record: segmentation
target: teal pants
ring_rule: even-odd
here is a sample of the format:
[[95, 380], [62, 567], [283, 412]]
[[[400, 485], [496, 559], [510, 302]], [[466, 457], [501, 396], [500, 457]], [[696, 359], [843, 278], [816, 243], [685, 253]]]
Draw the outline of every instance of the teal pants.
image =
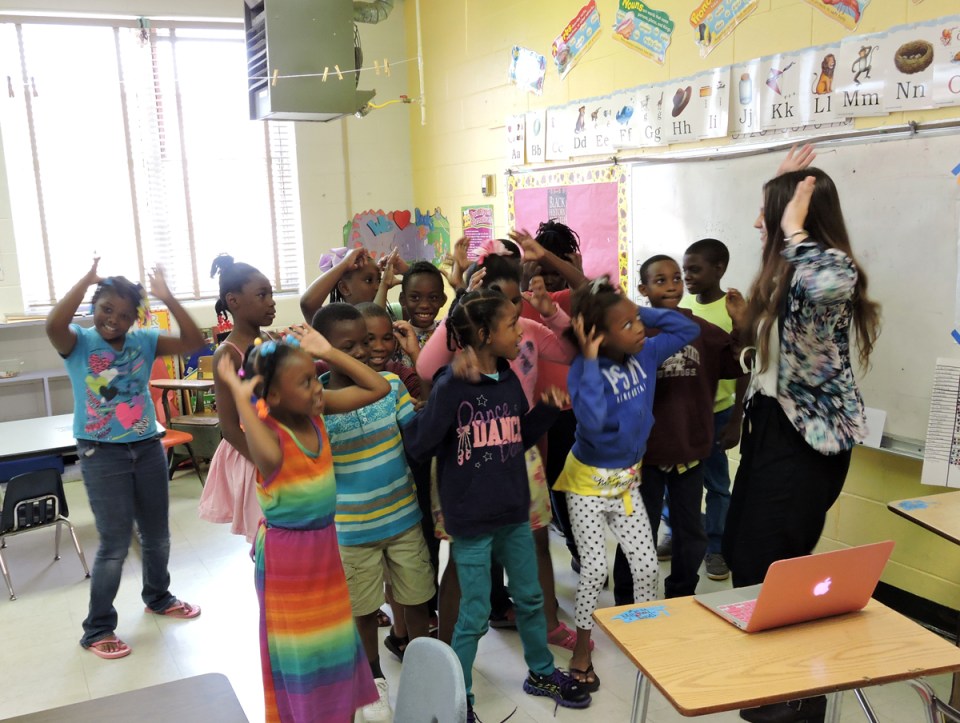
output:
[[503, 527], [490, 534], [471, 538], [456, 537], [450, 549], [456, 566], [461, 592], [459, 615], [453, 635], [452, 646], [461, 663], [469, 702], [473, 705], [472, 682], [472, 669], [480, 639], [487, 632], [490, 610], [491, 556], [503, 566], [509, 579], [509, 590], [514, 603], [517, 626], [528, 668], [537, 674], [548, 675], [555, 669], [553, 656], [548, 647], [546, 624], [543, 609], [543, 594], [539, 582], [536, 554], [529, 522]]

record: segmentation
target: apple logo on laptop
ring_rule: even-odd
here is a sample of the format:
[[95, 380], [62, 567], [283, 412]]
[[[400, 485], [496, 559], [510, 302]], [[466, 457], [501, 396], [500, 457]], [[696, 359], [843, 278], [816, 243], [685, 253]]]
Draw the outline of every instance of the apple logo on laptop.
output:
[[829, 592], [832, 581], [830, 577], [827, 577], [826, 579], [818, 583], [814, 586], [813, 593], [816, 596], [821, 596], [826, 594]]

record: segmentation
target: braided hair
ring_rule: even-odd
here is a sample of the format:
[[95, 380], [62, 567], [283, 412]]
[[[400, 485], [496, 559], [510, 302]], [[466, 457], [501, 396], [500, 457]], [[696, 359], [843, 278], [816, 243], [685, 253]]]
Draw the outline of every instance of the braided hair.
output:
[[580, 239], [578, 234], [564, 223], [552, 219], [539, 224], [535, 240], [548, 251], [562, 258], [566, 259], [572, 254], [580, 253]]
[[491, 333], [495, 322], [505, 304], [513, 305], [499, 290], [484, 288], [471, 292], [459, 291], [446, 321], [447, 337], [447, 348], [452, 351], [479, 346]]
[[[611, 284], [608, 276], [602, 276], [578, 288], [571, 296], [571, 317], [575, 318], [579, 316], [583, 318], [583, 325], [585, 332], [595, 328], [600, 333], [607, 332], [606, 316], [609, 309], [624, 299], [619, 287]], [[580, 345], [572, 328], [564, 332], [574, 345]]]
[[485, 281], [488, 285], [491, 281], [504, 280], [515, 280], [519, 285], [521, 277], [520, 267], [521, 259], [520, 249], [511, 240], [499, 240], [509, 253], [507, 256], [489, 252], [481, 262], [471, 264], [464, 274], [464, 282], [468, 286], [473, 274], [482, 269], [486, 270]]
[[256, 274], [261, 274], [259, 270], [248, 264], [235, 262], [232, 256], [225, 254], [220, 254], [213, 260], [209, 277], [214, 278], [219, 272], [219, 296], [215, 305], [218, 322], [222, 323], [227, 321], [228, 305], [226, 299], [227, 294], [241, 292], [244, 285]]
[[254, 392], [264, 400], [267, 396], [280, 368], [286, 360], [300, 352], [298, 345], [271, 340], [258, 344], [250, 345], [245, 354], [243, 365], [243, 377], [249, 379], [258, 375], [262, 377], [262, 382]]

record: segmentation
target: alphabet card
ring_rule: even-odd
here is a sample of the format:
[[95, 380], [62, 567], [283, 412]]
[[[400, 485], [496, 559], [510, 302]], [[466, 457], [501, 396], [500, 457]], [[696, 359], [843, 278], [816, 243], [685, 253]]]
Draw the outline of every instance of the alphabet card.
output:
[[660, 146], [667, 144], [662, 135], [665, 99], [667, 90], [665, 86], [661, 85], [635, 90], [628, 94], [624, 104], [617, 113], [616, 120], [621, 127], [619, 132], [620, 136], [618, 148], [634, 148]]
[[755, 59], [744, 64], [736, 65], [731, 68], [731, 77], [733, 85], [731, 96], [732, 116], [729, 123], [731, 136], [744, 135], [760, 132], [760, 81], [759, 76], [761, 60]]
[[806, 124], [821, 124], [834, 122], [840, 118], [833, 108], [833, 81], [836, 70], [839, 45], [806, 50], [798, 59], [798, 79], [797, 114], [799, 122]]
[[925, 25], [905, 29], [886, 35], [878, 35], [888, 55], [881, 66], [882, 74], [887, 80], [885, 106], [887, 111], [930, 108], [935, 107], [933, 88], [934, 72], [934, 54], [940, 44], [936, 26]]
[[522, 165], [525, 161], [525, 115], [509, 115], [506, 120], [507, 148], [507, 159], [510, 164], [517, 165]]
[[540, 163], [546, 161], [546, 113], [543, 109], [529, 112], [525, 114], [525, 126], [526, 160], [527, 164]]
[[953, 17], [942, 23], [937, 25], [939, 44], [937, 51], [937, 61], [934, 65], [934, 99], [937, 105], [955, 105], [960, 104], [960, 18]]
[[725, 137], [728, 133], [730, 84], [730, 67], [716, 69], [697, 77], [701, 79], [695, 87], [697, 96], [696, 103], [702, 113], [703, 121], [698, 139], [719, 138]]
[[847, 40], [842, 43], [838, 54], [834, 85], [833, 111], [844, 117], [877, 116], [886, 114], [885, 97], [885, 78], [881, 67], [890, 50], [888, 41], [872, 34], [866, 37]]
[[758, 73], [760, 100], [760, 127], [767, 130], [793, 127], [801, 124], [798, 112], [798, 97], [800, 93], [800, 81], [799, 54], [779, 54], [761, 62]]
[[[614, 142], [617, 136], [616, 114], [622, 104], [617, 96], [611, 96], [606, 98], [594, 99], [584, 102], [583, 125], [582, 132], [575, 132], [573, 146], [571, 152], [572, 157], [608, 154], [615, 150]], [[578, 108], [578, 123], [580, 119], [579, 106]]]
[[546, 140], [547, 144], [545, 153], [547, 161], [566, 160], [570, 159], [570, 150], [573, 140], [573, 119], [577, 118], [579, 114], [575, 106], [563, 106], [546, 109]]

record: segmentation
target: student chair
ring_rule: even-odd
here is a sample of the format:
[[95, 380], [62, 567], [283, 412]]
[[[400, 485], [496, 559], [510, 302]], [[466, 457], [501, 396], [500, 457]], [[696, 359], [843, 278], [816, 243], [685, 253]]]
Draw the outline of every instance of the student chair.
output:
[[161, 439], [162, 445], [167, 455], [168, 473], [168, 478], [172, 479], [174, 471], [175, 458], [174, 453], [174, 447], [183, 445], [186, 449], [202, 486], [204, 486], [205, 482], [199, 462], [192, 445], [194, 439], [193, 435], [188, 432], [177, 429], [168, 428], [165, 434]]
[[40, 469], [15, 476], [7, 482], [7, 489], [0, 510], [0, 568], [10, 594], [10, 600], [17, 600], [3, 553], [7, 537], [52, 525], [56, 526], [54, 561], [60, 559], [59, 550], [62, 524], [67, 526], [84, 570], [86, 579], [90, 577], [90, 572], [73, 526], [67, 518], [68, 508], [60, 472], [55, 469]]
[[452, 648], [440, 641], [427, 637], [420, 637], [410, 642], [404, 653], [404, 664], [401, 671], [394, 716], [394, 723], [465, 723], [467, 714], [467, 700], [462, 667]]

